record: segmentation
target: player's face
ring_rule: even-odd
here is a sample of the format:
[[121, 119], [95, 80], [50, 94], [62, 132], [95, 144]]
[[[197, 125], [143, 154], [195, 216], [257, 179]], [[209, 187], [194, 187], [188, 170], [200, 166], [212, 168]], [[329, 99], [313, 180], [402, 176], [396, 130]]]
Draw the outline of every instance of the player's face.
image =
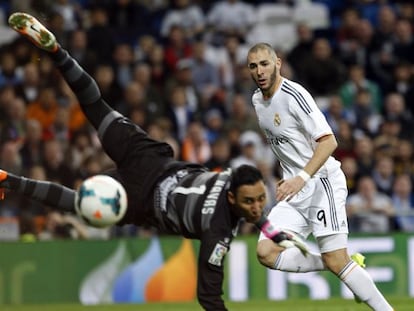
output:
[[266, 203], [266, 189], [263, 181], [259, 181], [253, 185], [244, 185], [239, 187], [236, 193], [228, 192], [228, 199], [235, 213], [240, 217], [245, 218], [247, 222], [255, 223], [260, 219], [261, 215]]
[[257, 85], [261, 90], [265, 96], [272, 96], [277, 87], [277, 82], [279, 78], [281, 62], [280, 58], [275, 57], [270, 54], [266, 49], [262, 49], [255, 52], [251, 52], [248, 56], [247, 61], [251, 76]]

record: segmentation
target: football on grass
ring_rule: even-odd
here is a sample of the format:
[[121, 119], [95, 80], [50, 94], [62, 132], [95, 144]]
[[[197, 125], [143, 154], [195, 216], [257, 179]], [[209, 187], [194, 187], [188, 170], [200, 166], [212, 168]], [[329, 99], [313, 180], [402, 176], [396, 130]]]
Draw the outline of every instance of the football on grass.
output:
[[79, 189], [76, 193], [75, 206], [76, 211], [80, 217], [84, 219], [87, 223], [95, 227], [106, 227], [116, 224], [125, 214], [127, 207], [127, 196], [124, 187], [116, 180], [109, 176], [103, 175], [95, 175], [83, 181]]

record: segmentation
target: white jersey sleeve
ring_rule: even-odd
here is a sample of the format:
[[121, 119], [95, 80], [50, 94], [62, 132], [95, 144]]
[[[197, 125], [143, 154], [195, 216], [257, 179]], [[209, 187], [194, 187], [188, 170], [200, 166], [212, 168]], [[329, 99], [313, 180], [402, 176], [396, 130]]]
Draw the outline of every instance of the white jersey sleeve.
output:
[[[261, 91], [255, 92], [252, 98], [252, 102], [255, 108], [259, 124], [265, 135], [273, 151], [281, 164], [284, 178], [288, 178], [297, 175], [298, 172], [303, 169], [313, 155], [318, 139], [324, 135], [328, 135], [333, 133], [324, 116], [307, 90], [297, 83], [284, 78], [279, 88], [270, 100], [264, 100]], [[340, 164], [331, 156], [316, 174], [322, 177], [326, 177], [329, 172], [339, 168]]]

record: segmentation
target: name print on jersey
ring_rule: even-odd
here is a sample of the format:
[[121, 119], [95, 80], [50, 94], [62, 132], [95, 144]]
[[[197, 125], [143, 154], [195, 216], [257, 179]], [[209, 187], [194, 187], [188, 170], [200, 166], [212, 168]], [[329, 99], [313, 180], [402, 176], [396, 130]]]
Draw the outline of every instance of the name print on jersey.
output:
[[207, 196], [204, 202], [202, 210], [201, 209], [202, 214], [213, 214], [220, 194], [227, 181], [228, 177], [230, 176], [231, 170], [227, 170], [225, 171], [220, 173], [218, 177], [210, 191]]

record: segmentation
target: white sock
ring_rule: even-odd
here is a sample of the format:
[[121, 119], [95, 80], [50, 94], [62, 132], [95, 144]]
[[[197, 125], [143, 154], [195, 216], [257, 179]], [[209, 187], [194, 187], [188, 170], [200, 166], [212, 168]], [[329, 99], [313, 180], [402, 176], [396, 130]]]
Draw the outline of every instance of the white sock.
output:
[[392, 311], [393, 309], [389, 303], [385, 300], [384, 296], [380, 293], [372, 279], [366, 270], [365, 270], [353, 261], [350, 261], [342, 270], [338, 275], [338, 276], [348, 287], [351, 291], [369, 306], [374, 310], [387, 311]]
[[309, 252], [306, 257], [302, 254], [298, 248], [294, 247], [292, 248], [287, 248], [281, 252], [276, 260], [274, 267], [277, 271], [278, 270], [289, 272], [301, 272], [320, 271], [325, 270], [325, 268], [320, 254], [316, 253]]

